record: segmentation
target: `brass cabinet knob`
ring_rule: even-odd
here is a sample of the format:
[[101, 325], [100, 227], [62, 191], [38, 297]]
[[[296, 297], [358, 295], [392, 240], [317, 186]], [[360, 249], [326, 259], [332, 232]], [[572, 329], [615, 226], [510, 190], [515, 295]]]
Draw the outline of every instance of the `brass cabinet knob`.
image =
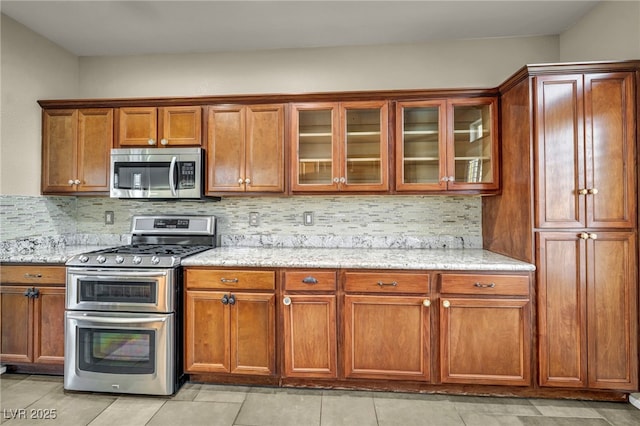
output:
[[238, 184], [241, 185], [245, 182], [244, 181], [241, 177], [238, 179]]
[[252, 181], [248, 178], [247, 177], [244, 181], [245, 184], [249, 185], [251, 182]]
[[588, 194], [588, 190], [584, 188], [582, 189], [580, 189], [577, 191], [579, 195], [584, 195]]
[[594, 195], [598, 193], [598, 189], [596, 188], [590, 188], [588, 191], [588, 193]]
[[589, 233], [589, 236], [588, 237], [593, 240], [596, 240], [598, 238], [597, 234], [593, 233]]
[[579, 234], [579, 238], [585, 240], [589, 238], [589, 234], [585, 232]]
[[74, 184], [74, 180], [70, 179], [68, 182], [69, 185], [73, 185]]

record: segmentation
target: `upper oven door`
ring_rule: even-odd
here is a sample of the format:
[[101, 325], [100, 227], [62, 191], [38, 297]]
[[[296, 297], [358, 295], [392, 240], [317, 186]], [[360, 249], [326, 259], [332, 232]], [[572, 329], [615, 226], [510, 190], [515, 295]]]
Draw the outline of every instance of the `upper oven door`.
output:
[[202, 198], [202, 150], [198, 148], [151, 148], [149, 149], [113, 149], [111, 153], [110, 196], [114, 198], [158, 198], [162, 199], [183, 198]]
[[176, 310], [178, 286], [175, 269], [102, 269], [80, 268], [67, 268], [66, 293], [66, 309], [73, 310], [168, 313]]

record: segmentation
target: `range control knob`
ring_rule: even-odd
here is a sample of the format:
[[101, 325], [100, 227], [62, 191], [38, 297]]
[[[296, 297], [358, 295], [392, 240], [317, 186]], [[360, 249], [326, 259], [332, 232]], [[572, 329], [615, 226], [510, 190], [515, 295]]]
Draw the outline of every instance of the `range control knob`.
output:
[[118, 254], [115, 258], [115, 262], [119, 264], [122, 264], [124, 261], [124, 257], [123, 257], [119, 255]]
[[136, 256], [133, 257], [132, 262], [134, 264], [140, 264], [142, 262], [142, 258], [141, 257], [136, 255]]
[[96, 261], [101, 264], [105, 263], [106, 261], [106, 257], [102, 255], [99, 255], [96, 257]]
[[79, 260], [81, 263], [85, 263], [88, 262], [89, 258], [89, 257], [85, 255], [81, 255], [79, 258]]
[[152, 264], [156, 265], [160, 262], [160, 258], [157, 256], [152, 256], [151, 261]]

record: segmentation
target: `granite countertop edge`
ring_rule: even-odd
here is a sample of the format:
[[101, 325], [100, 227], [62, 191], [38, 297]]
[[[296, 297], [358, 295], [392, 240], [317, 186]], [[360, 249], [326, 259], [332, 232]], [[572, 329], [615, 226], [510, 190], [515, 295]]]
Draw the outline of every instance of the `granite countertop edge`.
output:
[[[259, 247], [218, 247], [182, 260], [182, 266], [205, 267], [209, 266], [228, 267], [284, 268], [398, 269], [417, 270], [425, 269], [446, 270], [531, 271], [535, 270], [535, 265], [481, 249], [405, 249], [395, 248], [391, 249], [377, 248], [281, 248]], [[73, 256], [82, 253], [109, 247], [103, 246], [72, 245], [25, 254], [15, 253], [0, 253], [0, 264], [63, 264]]]

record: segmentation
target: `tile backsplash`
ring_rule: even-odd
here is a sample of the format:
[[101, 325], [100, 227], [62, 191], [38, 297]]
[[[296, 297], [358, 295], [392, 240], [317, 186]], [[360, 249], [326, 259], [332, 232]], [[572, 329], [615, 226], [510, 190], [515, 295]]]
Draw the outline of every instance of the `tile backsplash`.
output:
[[[113, 199], [102, 197], [42, 197], [0, 196], [0, 215], [1, 237], [2, 241], [25, 238], [51, 237], [58, 235], [121, 235], [129, 233], [132, 216], [142, 214], [207, 214], [216, 216], [218, 229], [222, 245], [306, 247], [345, 247], [482, 248], [481, 223], [481, 198], [477, 196], [314, 196], [282, 197], [227, 197], [218, 202], [208, 201], [138, 201]], [[114, 211], [114, 225], [105, 225], [105, 211]], [[303, 212], [313, 212], [313, 225], [303, 223]], [[257, 225], [251, 225], [249, 219], [250, 213], [257, 213]]]

